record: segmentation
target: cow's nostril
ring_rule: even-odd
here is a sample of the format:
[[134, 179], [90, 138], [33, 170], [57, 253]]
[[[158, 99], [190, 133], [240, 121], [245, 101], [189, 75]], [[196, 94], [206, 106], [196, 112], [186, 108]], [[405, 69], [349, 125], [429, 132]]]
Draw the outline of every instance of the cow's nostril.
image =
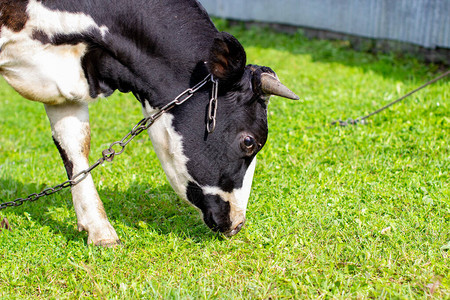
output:
[[233, 229], [224, 235], [226, 235], [230, 237], [236, 235], [242, 228], [245, 222], [242, 222]]

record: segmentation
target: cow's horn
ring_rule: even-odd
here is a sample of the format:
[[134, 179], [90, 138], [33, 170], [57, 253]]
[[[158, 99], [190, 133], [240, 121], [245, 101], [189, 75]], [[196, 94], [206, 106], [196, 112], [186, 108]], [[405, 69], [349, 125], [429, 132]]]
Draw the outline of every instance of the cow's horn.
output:
[[261, 88], [264, 93], [270, 95], [275, 95], [294, 100], [299, 100], [299, 97], [289, 89], [280, 82], [274, 75], [267, 73], [262, 73], [261, 76]]

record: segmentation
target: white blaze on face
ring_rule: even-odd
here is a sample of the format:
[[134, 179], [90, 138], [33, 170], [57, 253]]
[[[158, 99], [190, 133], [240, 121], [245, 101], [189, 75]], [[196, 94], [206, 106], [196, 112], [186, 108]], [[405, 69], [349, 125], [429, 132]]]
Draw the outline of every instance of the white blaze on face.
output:
[[245, 221], [245, 217], [253, 179], [253, 177], [256, 165], [256, 157], [254, 157], [253, 160], [246, 171], [241, 188], [235, 189], [231, 192], [226, 192], [222, 190], [218, 187], [202, 187], [205, 194], [215, 195], [219, 195], [223, 200], [230, 203], [230, 219], [232, 223], [232, 229], [241, 223]]
[[13, 87], [26, 98], [48, 104], [60, 104], [68, 100], [86, 102], [94, 100], [89, 96], [89, 87], [81, 65], [81, 59], [86, 51], [86, 45], [81, 43], [74, 45], [61, 45], [57, 46], [46, 44], [32, 38], [34, 33], [44, 34], [50, 39], [57, 34], [71, 34], [82, 33], [94, 29], [99, 30], [103, 36], [107, 31], [106, 26], [98, 26], [91, 17], [82, 13], [73, 13], [51, 10], [36, 0], [30, 0], [27, 7], [28, 19], [23, 29], [19, 32], [14, 32], [5, 27], [1, 28], [0, 46], [2, 51], [0, 53], [0, 72], [8, 82]]
[[236, 205], [244, 210], [244, 217], [247, 206], [250, 194], [253, 180], [254, 173], [256, 166], [256, 161], [258, 160], [254, 156], [253, 160], [246, 171], [243, 182], [242, 187], [239, 189], [235, 189], [233, 192], [237, 200], [237, 204]]

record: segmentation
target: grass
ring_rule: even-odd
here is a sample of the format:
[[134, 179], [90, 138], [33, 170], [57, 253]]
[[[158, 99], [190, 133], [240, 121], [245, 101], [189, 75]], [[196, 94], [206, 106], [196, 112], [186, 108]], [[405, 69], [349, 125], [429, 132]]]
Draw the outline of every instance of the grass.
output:
[[[270, 135], [267, 145], [259, 156], [245, 227], [237, 236], [228, 239], [210, 232], [203, 223], [195, 210], [176, 197], [168, 184], [147, 136], [142, 135], [116, 160], [95, 170], [93, 175], [107, 212], [124, 245], [113, 250], [86, 246], [86, 234], [76, 232], [76, 220], [68, 190], [20, 207], [0, 211], [13, 225], [13, 231], [0, 232], [0, 295], [1, 299], [92, 298], [188, 298], [334, 298], [341, 299], [354, 298], [401, 299], [450, 298], [450, 271], [449, 252], [440, 248], [450, 242], [450, 148], [450, 85], [448, 79], [440, 81], [369, 120], [369, 125], [341, 128], [328, 125], [333, 120], [359, 117], [380, 107], [436, 76], [442, 71], [438, 66], [421, 64], [415, 57], [402, 57], [392, 54], [370, 54], [352, 51], [347, 42], [308, 40], [301, 34], [287, 35], [260, 28], [229, 27], [220, 19], [217, 26], [236, 35], [246, 48], [249, 62], [271, 66], [286, 85], [299, 94], [302, 100], [296, 102], [273, 98], [269, 108]], [[0, 85], [0, 114], [2, 121], [0, 143], [0, 198], [5, 201], [31, 193], [65, 180], [64, 169], [52, 140], [43, 105], [24, 100], [2, 81]], [[132, 96], [118, 93], [91, 106], [92, 145], [91, 156], [93, 162], [109, 143], [120, 138], [142, 117], [139, 104]]]

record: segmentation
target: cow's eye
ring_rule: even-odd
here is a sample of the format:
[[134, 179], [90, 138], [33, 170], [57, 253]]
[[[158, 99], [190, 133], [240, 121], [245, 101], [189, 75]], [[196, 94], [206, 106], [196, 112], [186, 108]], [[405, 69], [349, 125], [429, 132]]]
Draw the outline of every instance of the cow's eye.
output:
[[254, 137], [249, 135], [242, 137], [240, 145], [243, 152], [244, 151], [247, 156], [249, 156], [253, 154], [258, 148], [258, 145]]

